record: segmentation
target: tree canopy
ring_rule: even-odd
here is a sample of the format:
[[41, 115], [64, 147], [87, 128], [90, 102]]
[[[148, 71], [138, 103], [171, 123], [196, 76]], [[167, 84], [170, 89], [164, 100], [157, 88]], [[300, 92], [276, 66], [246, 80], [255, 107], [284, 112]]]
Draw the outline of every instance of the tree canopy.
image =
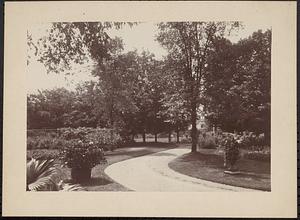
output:
[[134, 25], [134, 23], [106, 22], [57, 22], [52, 25], [43, 37], [34, 42], [29, 32], [28, 47], [42, 64], [43, 63], [49, 73], [58, 73], [69, 74], [74, 64], [82, 64], [91, 59], [94, 64], [91, 74], [96, 77], [97, 81], [89, 81], [77, 86], [74, 92], [61, 88], [50, 90], [40, 91], [36, 94], [31, 94], [27, 96], [28, 114], [28, 128], [55, 128], [67, 126], [74, 127], [84, 126], [89, 127], [113, 127], [118, 129], [128, 136], [138, 134], [153, 133], [156, 138], [158, 133], [163, 132], [186, 130], [188, 126], [192, 124], [192, 151], [196, 151], [198, 110], [203, 111], [212, 125], [218, 126], [227, 131], [242, 130], [270, 133], [271, 67], [271, 31], [258, 31], [234, 44], [224, 37], [229, 33], [241, 26], [239, 22], [168, 22], [158, 24], [158, 30], [157, 41], [168, 51], [168, 55], [162, 60], [156, 60], [154, 54], [147, 51], [140, 53], [136, 51], [124, 52], [122, 39], [110, 37], [107, 31], [112, 28], [118, 29], [125, 25]]

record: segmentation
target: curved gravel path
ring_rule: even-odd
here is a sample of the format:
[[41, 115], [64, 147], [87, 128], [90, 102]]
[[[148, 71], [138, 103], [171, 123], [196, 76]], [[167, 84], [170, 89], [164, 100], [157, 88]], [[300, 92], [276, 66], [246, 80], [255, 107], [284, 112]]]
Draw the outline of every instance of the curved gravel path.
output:
[[146, 192], [144, 191], [160, 192], [158, 191], [167, 192], [197, 192], [220, 191], [257, 191], [257, 190], [242, 188], [203, 180], [184, 175], [174, 171], [168, 167], [168, 163], [177, 157], [178, 157], [189, 152], [189, 149], [176, 148], [152, 154], [134, 158], [112, 164], [103, 171], [115, 181], [126, 187], [135, 191]]

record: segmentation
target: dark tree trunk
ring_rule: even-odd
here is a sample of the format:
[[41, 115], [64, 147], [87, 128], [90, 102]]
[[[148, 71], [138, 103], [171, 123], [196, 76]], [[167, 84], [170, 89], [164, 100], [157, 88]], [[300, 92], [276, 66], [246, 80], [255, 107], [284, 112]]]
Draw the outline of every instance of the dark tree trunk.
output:
[[179, 131], [179, 127], [177, 125], [176, 131], [177, 143], [181, 142], [180, 141], [180, 139], [179, 134], [180, 136]]
[[191, 133], [192, 143], [192, 147], [191, 151], [194, 152], [198, 151], [197, 150], [197, 129], [196, 124], [197, 120], [196, 103], [194, 102], [192, 102], [191, 117], [192, 128]]
[[171, 143], [171, 131], [169, 131], [168, 138], [168, 142]]
[[146, 141], [146, 134], [144, 129], [142, 136], [143, 134], [143, 143], [147, 142]]
[[155, 143], [157, 143], [157, 133], [155, 133]]

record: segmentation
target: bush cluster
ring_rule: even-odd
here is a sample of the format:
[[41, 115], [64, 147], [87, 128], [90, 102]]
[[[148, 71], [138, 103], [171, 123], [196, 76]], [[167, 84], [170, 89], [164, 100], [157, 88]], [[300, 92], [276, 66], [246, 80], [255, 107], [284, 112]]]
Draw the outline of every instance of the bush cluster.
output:
[[60, 158], [65, 166], [66, 166], [70, 168], [85, 169], [90, 169], [99, 164], [106, 161], [104, 156], [104, 152], [103, 149], [92, 142], [88, 142], [85, 140], [71, 140], [70, 145], [62, 149], [60, 153]]
[[45, 135], [47, 136], [39, 136], [27, 137], [27, 149], [59, 149], [63, 147], [68, 144], [68, 141], [62, 138], [58, 137], [52, 137], [49, 135]]
[[200, 133], [198, 136], [198, 144], [200, 148], [216, 148], [217, 146], [217, 140], [215, 135], [211, 132], [207, 132], [203, 133]]
[[265, 139], [264, 134], [256, 135], [250, 132], [244, 132], [243, 135], [236, 135], [241, 148], [252, 150], [259, 150], [263, 149], [266, 144], [266, 140]]
[[47, 160], [54, 159], [58, 158], [59, 154], [59, 151], [55, 150], [56, 151], [50, 151], [46, 149], [37, 149], [39, 150], [35, 150], [29, 151], [27, 153], [27, 161], [31, 160], [33, 158], [39, 160]]
[[120, 135], [114, 130], [110, 129], [104, 129], [99, 128], [95, 129], [86, 135], [85, 137], [87, 141], [91, 141], [96, 145], [104, 149], [105, 150], [113, 150], [122, 143], [122, 139]]
[[244, 154], [244, 158], [252, 160], [265, 161], [270, 161], [271, 159], [271, 155], [269, 150], [263, 150], [259, 151], [251, 151]]
[[112, 150], [122, 143], [122, 139], [117, 131], [112, 129], [98, 128], [89, 128], [82, 127], [78, 128], [62, 128], [57, 130], [56, 132], [44, 130], [34, 130], [28, 131], [27, 136], [27, 149], [61, 149], [71, 144], [70, 141], [79, 140], [88, 142], [92, 142], [99, 147], [105, 150]]

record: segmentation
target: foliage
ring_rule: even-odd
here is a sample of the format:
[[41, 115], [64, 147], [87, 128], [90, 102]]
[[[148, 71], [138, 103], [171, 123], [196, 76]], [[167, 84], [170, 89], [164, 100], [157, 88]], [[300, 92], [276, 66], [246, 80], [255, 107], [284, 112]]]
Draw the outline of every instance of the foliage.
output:
[[79, 140], [75, 140], [71, 141], [69, 146], [61, 150], [60, 158], [64, 165], [65, 165], [70, 168], [87, 169], [85, 168], [90, 169], [99, 164], [106, 161], [104, 156], [104, 152], [103, 149], [92, 142], [83, 141]]
[[90, 141], [94, 143], [95, 145], [100, 147], [104, 149], [105, 150], [112, 150], [122, 143], [122, 139], [121, 137], [115, 130], [111, 129], [105, 129], [97, 128], [92, 132], [88, 134], [87, 133], [86, 140], [89, 141]]
[[271, 159], [271, 155], [269, 150], [261, 150], [257, 151], [251, 151], [247, 152], [244, 154], [244, 158], [251, 159], [251, 160], [266, 161], [270, 161]]
[[[46, 67], [48, 72], [53, 72], [58, 73], [71, 69], [73, 63], [82, 64], [90, 58], [99, 63], [106, 59], [109, 59], [114, 53], [122, 48], [122, 41], [118, 38], [111, 38], [107, 33], [108, 30], [114, 28], [119, 29], [126, 23], [116, 22], [53, 22], [47, 30], [47, 35], [39, 39], [35, 43], [32, 39], [30, 32], [27, 37], [31, 47], [35, 49], [35, 54], [38, 58]], [[131, 22], [129, 25], [133, 25]]]
[[117, 131], [113, 129], [101, 128], [90, 128], [80, 127], [75, 129], [73, 128], [65, 128], [59, 129], [62, 137], [67, 140], [80, 140], [86, 142], [93, 142], [97, 147], [104, 148], [109, 148], [111, 149], [118, 146], [122, 141], [121, 137]]
[[[124, 141], [117, 130], [112, 129], [98, 128], [92, 128], [81, 127], [77, 128], [62, 128], [55, 131], [51, 130], [47, 131], [48, 130], [29, 130], [27, 138], [27, 150], [36, 149], [60, 149], [68, 147], [71, 143], [69, 142], [75, 140], [80, 140], [90, 142], [92, 141], [94, 144], [106, 150], [112, 150], [118, 146], [124, 143]], [[46, 158], [41, 155], [35, 155], [41, 157], [45, 159], [54, 157], [54, 155], [48, 155]]]
[[40, 91], [36, 94], [31, 94], [27, 96], [27, 126], [29, 129], [36, 128], [34, 129], [43, 128], [58, 128], [64, 126], [64, 115], [72, 110], [72, 103], [74, 103], [74, 93], [67, 90], [67, 89], [62, 88]]
[[59, 131], [61, 137], [65, 139], [70, 141], [71, 140], [77, 140], [77, 139], [81, 140], [85, 140], [87, 135], [92, 132], [93, 132], [93, 128], [80, 127], [78, 128], [72, 128], [68, 127], [70, 128], [60, 128]]
[[27, 161], [32, 160], [30, 159], [35, 158], [37, 160], [49, 160], [53, 159], [56, 160], [59, 156], [59, 151], [57, 150], [40, 149], [39, 149], [35, 149], [27, 151]]
[[65, 183], [62, 181], [61, 180], [59, 184], [57, 184], [58, 191], [65, 191], [63, 192], [67, 191], [65, 192], [74, 191], [85, 191], [85, 189], [79, 184], [71, 184]]
[[228, 135], [224, 136], [220, 143], [220, 145], [224, 147], [224, 166], [230, 170], [234, 169], [234, 166], [240, 156], [239, 144], [238, 143], [235, 139], [233, 135]]
[[256, 135], [252, 133], [248, 133], [244, 132], [243, 135], [242, 135], [238, 137], [241, 148], [243, 148], [255, 150], [259, 150], [263, 148], [266, 144], [266, 143], [265, 139], [264, 134]]
[[27, 164], [27, 190], [32, 191], [83, 191], [84, 189], [79, 185], [66, 184], [61, 181], [58, 183], [55, 182], [54, 178], [58, 171], [58, 169], [55, 165], [53, 160], [46, 160], [36, 159], [32, 158]]
[[137, 52], [129, 52], [125, 54], [117, 54], [110, 60], [106, 61], [102, 64], [97, 65], [92, 74], [99, 77], [99, 81], [96, 88], [97, 96], [96, 103], [96, 107], [100, 113], [102, 118], [101, 119], [105, 122], [103, 126], [111, 128], [122, 128], [124, 121], [125, 115], [136, 112], [137, 108], [134, 102], [133, 97], [133, 91], [134, 83], [136, 79], [137, 75], [136, 71], [137, 67]]
[[33, 149], [60, 149], [65, 146], [68, 145], [68, 141], [62, 138], [58, 137], [52, 137], [49, 135], [45, 135], [47, 136], [36, 136], [30, 137], [32, 136], [27, 137], [27, 148], [28, 150]]
[[[36, 41], [28, 32], [28, 47], [45, 67], [49, 73], [61, 73], [67, 75], [74, 66], [88, 62], [92, 63], [92, 74], [96, 80], [81, 84], [72, 92], [62, 88], [40, 91], [27, 97], [28, 116], [27, 124], [28, 128], [98, 127], [116, 130], [123, 142], [131, 140], [134, 135], [140, 133], [153, 133], [156, 138], [158, 133], [174, 130], [178, 133], [192, 124], [192, 150], [196, 150], [197, 136], [196, 124], [198, 115], [199, 106], [204, 106], [203, 111], [212, 125], [218, 126], [227, 131], [237, 130], [241, 131], [246, 129], [265, 134], [265, 140], [270, 140], [270, 72], [271, 50], [271, 31], [253, 33], [250, 37], [234, 44], [224, 38], [231, 30], [240, 26], [240, 22], [168, 22], [159, 24], [158, 42], [170, 52], [163, 61], [158, 61], [149, 51], [144, 51], [140, 54], [136, 51], [124, 52], [122, 39], [110, 37], [108, 30], [121, 28], [126, 23], [120, 22], [53, 22], [50, 26], [45, 35]], [[44, 139], [39, 141], [29, 138], [28, 143], [29, 148], [58, 146], [59, 140]], [[100, 134], [99, 144], [105, 148], [112, 143], [101, 144], [107, 140], [107, 134]], [[81, 135], [86, 136], [89, 130], [78, 130], [75, 138]], [[113, 144], [118, 137], [111, 137]]]
[[198, 144], [200, 148], [216, 148], [217, 146], [217, 140], [213, 133], [211, 132], [203, 132], [198, 135]]
[[264, 32], [260, 31], [254, 32], [249, 38], [241, 40], [237, 43], [233, 44], [229, 41], [222, 38], [219, 38], [214, 41], [213, 48], [208, 59], [207, 73], [205, 76], [205, 88], [206, 110], [208, 114], [208, 119], [215, 125], [220, 127], [224, 130], [232, 132], [235, 130], [240, 131], [246, 130], [253, 131], [257, 133], [265, 133], [265, 138], [268, 145], [270, 142], [270, 122], [271, 82], [271, 31], [268, 30]]
[[207, 59], [212, 47], [214, 40], [219, 37], [223, 37], [226, 31], [226, 30], [239, 26], [239, 22], [168, 22], [158, 24], [159, 32], [157, 39], [163, 47], [165, 47], [169, 52], [169, 57], [176, 66], [178, 74], [184, 84], [185, 97], [191, 117], [192, 131], [192, 151], [196, 151], [197, 137], [197, 130], [196, 126], [197, 116], [197, 109], [201, 103], [203, 98], [204, 75], [206, 71]]
[[32, 158], [27, 164], [27, 189], [31, 191], [40, 191], [50, 186], [48, 185], [53, 185], [53, 177], [57, 172], [56, 168], [54, 166], [54, 160], [37, 160]]
[[71, 127], [75, 128], [80, 127], [95, 127], [100, 124], [103, 124], [102, 118], [101, 111], [99, 111], [99, 105], [97, 105], [98, 97], [99, 96], [97, 88], [97, 82], [93, 81], [88, 81], [81, 84], [78, 84], [75, 90], [72, 104], [72, 108], [64, 114], [62, 119], [65, 127]]

